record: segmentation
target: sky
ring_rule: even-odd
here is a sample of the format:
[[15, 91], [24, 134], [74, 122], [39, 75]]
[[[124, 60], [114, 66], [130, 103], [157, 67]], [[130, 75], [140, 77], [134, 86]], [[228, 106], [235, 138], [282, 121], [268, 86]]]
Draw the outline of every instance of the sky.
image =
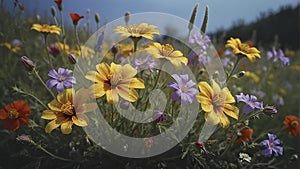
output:
[[[209, 32], [213, 32], [220, 28], [229, 28], [232, 24], [234, 22], [240, 19], [244, 20], [247, 23], [254, 21], [258, 18], [261, 12], [267, 12], [271, 10], [278, 11], [281, 6], [290, 5], [295, 6], [300, 3], [299, 0], [200, 0], [128, 0], [63, 0], [63, 8], [65, 21], [72, 23], [67, 13], [75, 12], [85, 16], [87, 15], [87, 9], [91, 10], [91, 18], [94, 23], [94, 15], [96, 12], [100, 14], [101, 20], [101, 24], [103, 24], [105, 20], [111, 21], [123, 17], [126, 11], [130, 11], [130, 13], [153, 12], [161, 12], [175, 15], [184, 19], [189, 20], [193, 9], [196, 3], [199, 3], [198, 11], [196, 21], [196, 25], [200, 27], [204, 13], [205, 7], [207, 4], [209, 8], [209, 20], [207, 30]], [[36, 11], [39, 15], [43, 15], [45, 12], [49, 12], [49, 16], [51, 6], [56, 6], [53, 0], [18, 0], [26, 6], [26, 10], [31, 12]], [[3, 0], [7, 9], [11, 9], [13, 5], [13, 0]]]

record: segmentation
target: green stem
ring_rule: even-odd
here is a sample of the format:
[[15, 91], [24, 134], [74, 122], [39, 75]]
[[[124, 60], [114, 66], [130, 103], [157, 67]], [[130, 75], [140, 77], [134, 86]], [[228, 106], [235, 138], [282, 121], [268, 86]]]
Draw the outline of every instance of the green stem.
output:
[[48, 62], [50, 63], [48, 63], [53, 70], [53, 66], [52, 61], [50, 55], [48, 51], [47, 44], [47, 34], [44, 34], [45, 48], [46, 54], [47, 52]]
[[[158, 83], [161, 73], [161, 71], [160, 69], [157, 77], [157, 78], [153, 87], [151, 91], [153, 91], [156, 87]], [[149, 99], [148, 98], [145, 106], [144, 110], [145, 112], [147, 108], [149, 103]]]
[[236, 69], [239, 62], [242, 58], [242, 56], [237, 56], [237, 59], [232, 70], [226, 79], [226, 82], [228, 82], [228, 81], [232, 76], [235, 70]]
[[78, 32], [77, 27], [78, 26], [74, 25], [75, 32], [76, 42], [80, 51], [81, 51], [81, 46], [80, 46]]
[[30, 143], [37, 147], [37, 148], [41, 150], [50, 156], [56, 159], [64, 161], [69, 161], [69, 162], [73, 160], [69, 159], [66, 159], [64, 158], [53, 154], [44, 148], [40, 145], [36, 143], [32, 140], [31, 139]]
[[60, 16], [61, 22], [62, 32], [62, 36], [64, 40], [65, 33], [64, 35], [64, 30], [63, 17], [61, 9], [60, 11]]
[[32, 94], [30, 93], [28, 93], [22, 90], [18, 89], [16, 90], [14, 91], [16, 91], [22, 94], [23, 94], [27, 95], [31, 97], [37, 101], [39, 103], [46, 109], [48, 109], [48, 108], [42, 101]]
[[35, 75], [46, 89], [51, 95], [55, 100], [56, 98], [55, 96], [52, 92], [47, 86], [44, 82], [43, 80], [38, 73], [34, 67], [33, 71]]

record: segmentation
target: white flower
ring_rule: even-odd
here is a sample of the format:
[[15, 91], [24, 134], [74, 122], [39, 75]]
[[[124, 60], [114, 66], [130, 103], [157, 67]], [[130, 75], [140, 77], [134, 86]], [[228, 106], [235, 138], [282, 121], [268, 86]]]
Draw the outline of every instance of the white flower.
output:
[[246, 153], [239, 153], [239, 157], [241, 161], [244, 161], [251, 162], [251, 157]]

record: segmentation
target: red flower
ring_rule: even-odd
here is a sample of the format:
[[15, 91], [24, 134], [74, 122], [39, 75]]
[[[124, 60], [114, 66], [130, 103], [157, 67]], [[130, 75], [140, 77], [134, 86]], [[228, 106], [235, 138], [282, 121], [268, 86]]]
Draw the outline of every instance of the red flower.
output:
[[252, 140], [253, 129], [249, 128], [245, 128], [247, 127], [243, 128], [243, 129], [239, 131], [240, 137], [234, 142], [237, 144], [241, 142], [247, 143], [251, 138]]
[[31, 111], [30, 107], [28, 106], [27, 102], [23, 101], [15, 101], [10, 104], [5, 106], [4, 108], [0, 110], [0, 119], [2, 119], [2, 123], [3, 127], [14, 131], [20, 127], [20, 125], [25, 126], [28, 122], [28, 116], [30, 115]]
[[62, 0], [54, 0], [54, 1], [57, 5], [58, 8], [61, 12], [62, 8]]
[[74, 25], [77, 25], [78, 21], [83, 18], [85, 17], [83, 16], [78, 15], [80, 14], [75, 13], [71, 13], [69, 14], [72, 20]]
[[284, 126], [285, 124], [286, 131], [290, 134], [295, 136], [299, 135], [300, 131], [299, 119], [295, 116], [294, 116], [290, 115], [292, 116], [286, 116], [284, 121], [283, 122]]

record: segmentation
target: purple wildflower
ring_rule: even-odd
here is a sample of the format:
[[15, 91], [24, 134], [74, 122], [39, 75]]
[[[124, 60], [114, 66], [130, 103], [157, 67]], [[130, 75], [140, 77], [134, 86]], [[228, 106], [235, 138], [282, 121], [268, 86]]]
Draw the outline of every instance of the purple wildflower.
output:
[[237, 99], [237, 102], [242, 102], [246, 103], [243, 107], [243, 113], [247, 114], [251, 112], [256, 108], [262, 110], [263, 108], [263, 103], [257, 101], [257, 97], [253, 95], [245, 95], [242, 93], [239, 94], [241, 95], [236, 95]]
[[288, 57], [286, 57], [281, 49], [280, 49], [276, 51], [275, 47], [274, 49], [273, 47], [272, 51], [267, 52], [267, 58], [270, 59], [268, 60], [273, 59], [274, 62], [278, 62], [276, 61], [281, 60], [281, 65], [284, 66], [288, 66], [290, 65], [290, 61]]
[[102, 47], [104, 42], [104, 31], [103, 31], [98, 35], [97, 40], [97, 41], [94, 47], [95, 51], [99, 51], [98, 52], [102, 51]]
[[58, 68], [58, 71], [57, 71], [53, 69], [49, 71], [48, 76], [52, 78], [54, 78], [47, 81], [46, 84], [48, 88], [51, 88], [56, 85], [56, 86], [58, 93], [60, 93], [64, 91], [64, 85], [67, 88], [71, 88], [73, 83], [74, 85], [76, 82], [76, 80], [74, 76], [68, 76], [72, 71], [68, 69], [60, 68]]
[[192, 44], [196, 44], [200, 46], [203, 50], [207, 50], [209, 46], [209, 44], [211, 41], [209, 37], [209, 36], [206, 35], [200, 32], [195, 33], [194, 35], [190, 36], [189, 42]]
[[198, 54], [193, 51], [188, 55], [188, 63], [196, 67], [199, 67], [207, 64], [207, 62], [208, 64], [210, 60], [206, 54], [206, 51], [198, 55]]
[[14, 46], [21, 46], [22, 44], [22, 42], [18, 39], [14, 39], [11, 41], [11, 45]]
[[149, 55], [145, 56], [147, 57], [136, 58], [133, 63], [133, 67], [136, 69], [143, 69], [141, 70], [145, 69], [148, 70], [153, 71], [153, 69], [157, 66], [157, 62]]
[[166, 118], [163, 111], [156, 111], [152, 117], [155, 122], [161, 122], [166, 120]]
[[210, 61], [209, 60], [208, 56], [207, 51], [209, 47], [209, 45], [211, 41], [209, 37], [209, 36], [206, 35], [201, 33], [202, 32], [198, 32], [191, 36], [190, 35], [189, 42], [192, 44], [198, 45], [196, 46], [198, 47], [194, 48], [193, 53], [192, 51], [188, 57], [190, 63], [195, 66], [201, 66], [206, 64]]
[[260, 90], [254, 89], [250, 91], [252, 92], [251, 93], [257, 96], [261, 99], [263, 99], [265, 97], [266, 93]]
[[181, 97], [181, 104], [183, 105], [187, 103], [187, 102], [191, 103], [195, 100], [195, 96], [198, 91], [197, 89], [192, 86], [194, 86], [197, 84], [191, 80], [188, 79], [188, 74], [186, 74], [178, 76], [177, 74], [173, 74], [172, 76], [176, 81], [178, 83], [172, 82], [171, 82], [167, 85], [170, 87], [171, 87], [178, 90], [172, 94], [172, 100], [176, 100], [180, 98], [178, 97]]
[[27, 70], [32, 71], [34, 69], [35, 65], [35, 64], [31, 59], [26, 56], [22, 56], [21, 59], [22, 64], [26, 67]]
[[269, 140], [265, 140], [261, 141], [259, 145], [262, 146], [264, 146], [268, 149], [263, 150], [261, 153], [263, 156], [267, 157], [271, 157], [274, 151], [274, 156], [284, 155], [283, 154], [283, 147], [277, 145], [281, 144], [280, 143], [280, 140], [275, 138], [277, 137], [277, 136], [273, 134], [268, 133], [268, 136]]
[[230, 59], [226, 57], [226, 58], [223, 59], [223, 66], [225, 67], [230, 63]]

